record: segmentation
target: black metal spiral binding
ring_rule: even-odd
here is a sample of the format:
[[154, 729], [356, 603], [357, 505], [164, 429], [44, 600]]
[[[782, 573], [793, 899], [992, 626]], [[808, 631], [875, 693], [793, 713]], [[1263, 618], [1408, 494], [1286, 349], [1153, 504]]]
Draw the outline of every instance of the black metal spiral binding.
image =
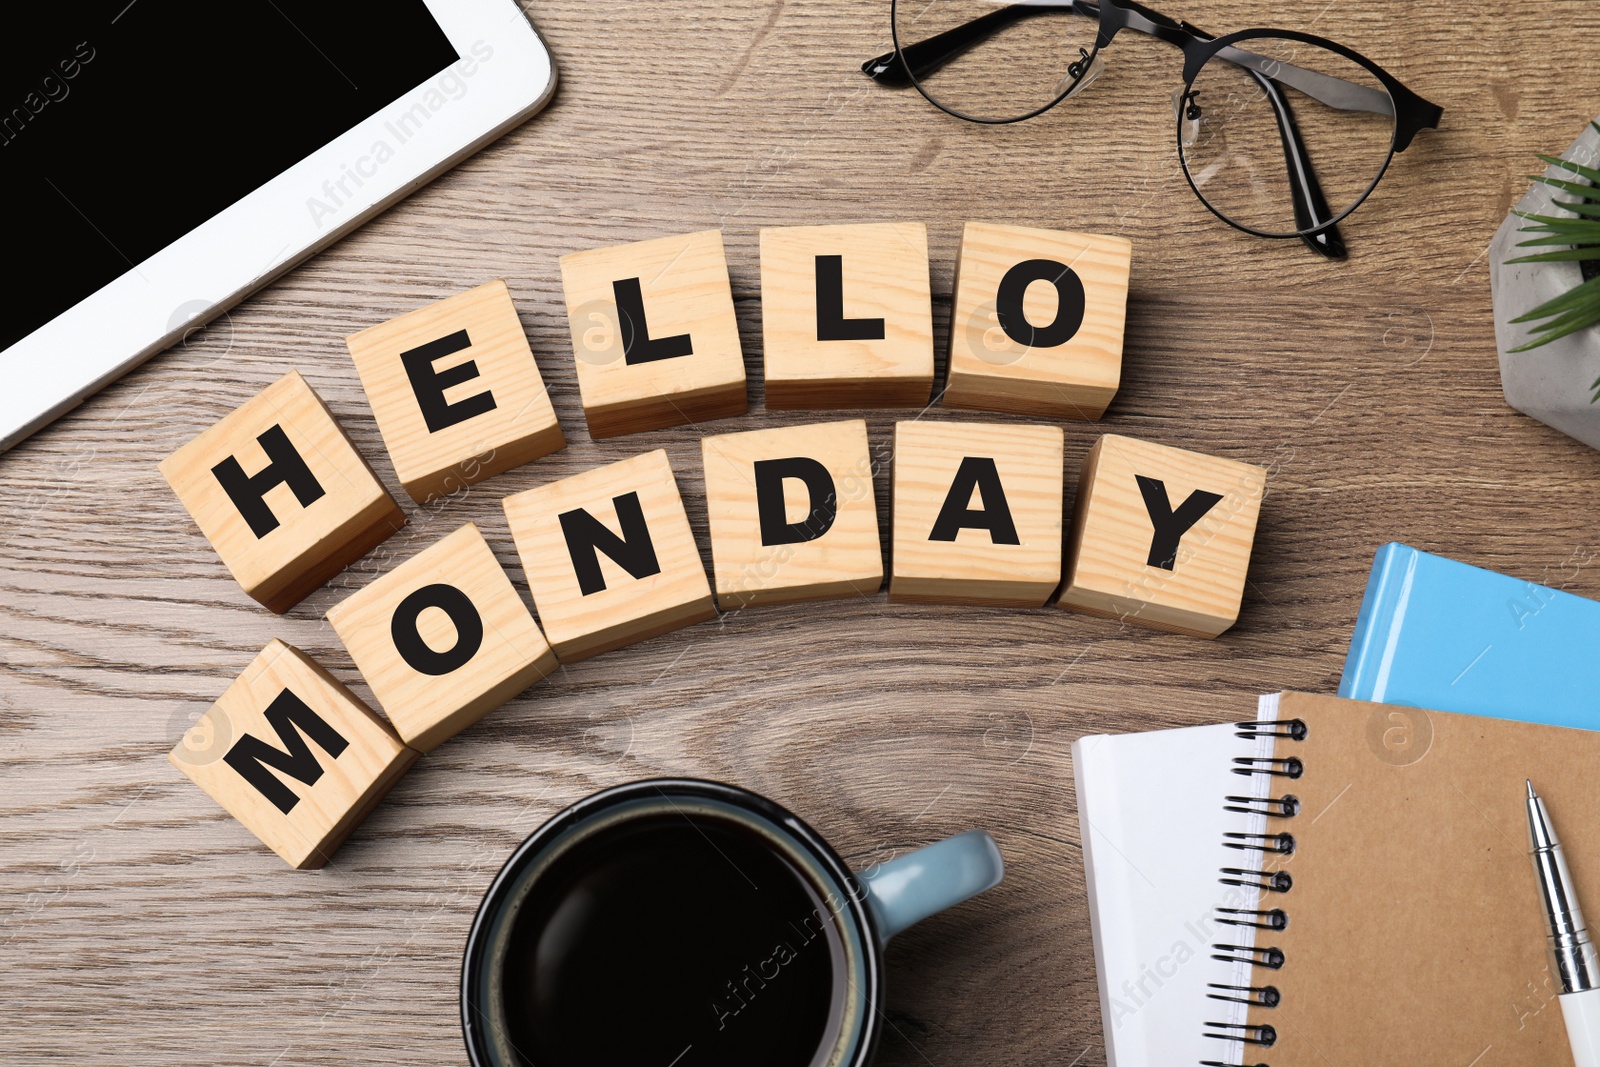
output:
[[1224, 806], [1226, 811], [1248, 814], [1260, 814], [1269, 817], [1291, 818], [1298, 814], [1300, 806], [1300, 799], [1291, 793], [1279, 798], [1261, 798], [1231, 795], [1224, 798], [1228, 802]]
[[1246, 776], [1250, 775], [1263, 774], [1298, 779], [1303, 775], [1303, 763], [1296, 756], [1284, 759], [1253, 757], [1235, 757], [1232, 761], [1234, 765], [1233, 773]]
[[1236, 724], [1236, 736], [1243, 738], [1252, 739], [1265, 736], [1286, 738], [1297, 741], [1304, 740], [1308, 733], [1307, 725], [1299, 718], [1289, 720], [1268, 720], [1240, 723]]
[[[1295, 818], [1301, 810], [1300, 800], [1291, 793], [1276, 798], [1230, 795], [1224, 798], [1225, 811], [1271, 819]], [[1220, 883], [1268, 893], [1288, 893], [1294, 882], [1287, 871], [1234, 867], [1222, 867]], [[1208, 983], [1208, 998], [1270, 1009], [1280, 1007], [1281, 993], [1275, 985]], [[1286, 956], [1280, 948], [1213, 943], [1211, 959], [1269, 970], [1282, 969]], [[1288, 915], [1283, 908], [1216, 908], [1216, 922], [1227, 926], [1276, 931], [1287, 929]], [[1257, 833], [1226, 832], [1222, 844], [1227, 848], [1266, 855], [1290, 855], [1296, 849], [1294, 836], [1286, 832]], [[1204, 1037], [1268, 1049], [1276, 1042], [1276, 1029], [1266, 1024], [1207, 1022]], [[1231, 772], [1243, 776], [1262, 776], [1298, 779], [1304, 774], [1304, 763], [1298, 758], [1273, 756], [1234, 757]], [[1309, 732], [1305, 721], [1298, 719], [1257, 721], [1236, 724], [1236, 736], [1247, 740], [1304, 741]], [[1252, 1067], [1241, 1061], [1202, 1060], [1202, 1067]], [[1264, 1062], [1253, 1067], [1269, 1067]]]

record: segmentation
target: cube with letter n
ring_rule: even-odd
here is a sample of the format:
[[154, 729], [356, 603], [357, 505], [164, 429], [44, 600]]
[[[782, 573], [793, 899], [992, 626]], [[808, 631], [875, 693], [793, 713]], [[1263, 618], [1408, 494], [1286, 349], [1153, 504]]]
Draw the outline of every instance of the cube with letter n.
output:
[[267, 646], [169, 753], [169, 760], [290, 865], [299, 869], [320, 868], [417, 758], [370, 709], [310, 657], [277, 639]]
[[162, 461], [160, 471], [245, 593], [275, 612], [284, 612], [406, 523], [404, 514], [348, 439], [322, 401], [297, 372], [290, 372]]
[[914, 421], [896, 424], [893, 481], [893, 526], [890, 601], [1030, 607], [1042, 607], [1061, 581], [1064, 433], [1058, 426]]
[[623, 647], [715, 616], [710, 588], [667, 455], [659, 449], [510, 496], [502, 502], [536, 608], [558, 658], [568, 663]]

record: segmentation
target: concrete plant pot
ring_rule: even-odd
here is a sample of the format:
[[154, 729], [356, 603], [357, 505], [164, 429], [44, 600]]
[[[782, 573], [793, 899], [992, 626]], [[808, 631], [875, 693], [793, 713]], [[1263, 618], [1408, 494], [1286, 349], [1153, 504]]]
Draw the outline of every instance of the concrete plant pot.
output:
[[[1490, 276], [1500, 373], [1505, 398], [1512, 407], [1584, 443], [1600, 450], [1600, 404], [1591, 404], [1592, 385], [1600, 375], [1600, 326], [1582, 330], [1527, 352], [1510, 351], [1531, 339], [1530, 323], [1515, 324], [1510, 321], [1583, 282], [1580, 262], [1510, 264], [1505, 261], [1542, 249], [1518, 249], [1516, 244], [1534, 235], [1518, 232], [1526, 220], [1510, 213], [1500, 227], [1490, 245]], [[1555, 197], [1571, 198], [1546, 184], [1534, 183], [1515, 210], [1537, 214], [1569, 214], [1551, 206]], [[1589, 125], [1561, 157], [1591, 167], [1600, 159], [1600, 135]], [[1550, 167], [1545, 175], [1575, 181], [1573, 174]]]

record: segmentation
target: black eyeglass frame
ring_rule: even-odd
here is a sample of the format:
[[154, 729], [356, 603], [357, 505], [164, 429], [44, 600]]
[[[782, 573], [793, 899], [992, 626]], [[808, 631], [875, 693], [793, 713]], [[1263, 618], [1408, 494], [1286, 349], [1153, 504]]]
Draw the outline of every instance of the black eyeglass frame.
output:
[[[1217, 37], [1131, 0], [1076, 0], [1058, 5], [1012, 4], [919, 42], [903, 45], [894, 15], [901, 0], [891, 0], [891, 28], [896, 50], [863, 63], [862, 70], [875, 81], [891, 87], [911, 86], [938, 109], [964, 120], [994, 125], [1024, 121], [1050, 110], [1075, 92], [1101, 50], [1109, 46], [1121, 30], [1130, 29], [1153, 36], [1179, 48], [1184, 53], [1182, 107], [1176, 108], [1178, 152], [1185, 178], [1199, 200], [1220, 220], [1244, 232], [1267, 238], [1299, 237], [1315, 250], [1332, 258], [1343, 257], [1345, 248], [1336, 226], [1371, 195], [1397, 152], [1404, 151], [1422, 129], [1438, 127], [1443, 108], [1425, 100], [1367, 57], [1336, 41], [1300, 31], [1268, 28], [1248, 29]], [[1291, 234], [1264, 231], [1227, 217], [1207, 200], [1190, 173], [1183, 145], [1184, 110], [1192, 105], [1194, 81], [1208, 60], [1241, 41], [1268, 37], [1298, 41], [1338, 54], [1370, 72], [1383, 86], [1392, 103], [1394, 124], [1388, 153], [1370, 184], [1351, 204], [1335, 215], [1328, 207], [1301, 141], [1290, 108], [1271, 77], [1251, 67], [1240, 67], [1260, 85], [1274, 109], [1283, 142], [1298, 230]], [[997, 119], [968, 115], [942, 103], [922, 85], [920, 79], [1021, 18], [1064, 11], [1098, 19], [1094, 52], [1083, 49], [1067, 69], [1073, 80], [1050, 102], [1018, 116]]]

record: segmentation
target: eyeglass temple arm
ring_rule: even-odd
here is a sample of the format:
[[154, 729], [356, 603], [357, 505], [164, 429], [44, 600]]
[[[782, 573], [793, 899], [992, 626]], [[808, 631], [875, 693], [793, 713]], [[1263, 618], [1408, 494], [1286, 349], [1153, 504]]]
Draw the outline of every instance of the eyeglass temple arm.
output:
[[1084, 0], [1071, 0], [1065, 3], [1016, 3], [1001, 7], [985, 15], [924, 40], [901, 46], [902, 63], [893, 50], [862, 63], [862, 72], [880, 84], [895, 88], [908, 87], [995, 34], [1022, 20], [1039, 14], [1069, 12], [1098, 18], [1098, 4]]

